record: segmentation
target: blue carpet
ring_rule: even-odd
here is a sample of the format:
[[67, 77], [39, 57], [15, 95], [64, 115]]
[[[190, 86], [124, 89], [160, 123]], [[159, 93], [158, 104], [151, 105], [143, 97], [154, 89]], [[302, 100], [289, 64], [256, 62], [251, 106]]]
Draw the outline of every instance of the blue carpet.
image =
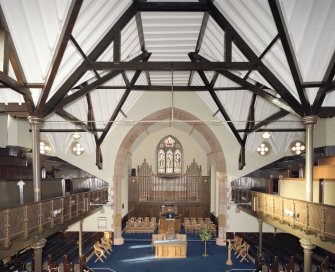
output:
[[188, 241], [187, 250], [187, 259], [155, 259], [154, 250], [151, 246], [151, 235], [145, 234], [124, 234], [125, 242], [123, 245], [113, 247], [113, 251], [103, 263], [99, 261], [95, 262], [96, 258], [95, 254], [86, 265], [94, 271], [137, 272], [170, 272], [174, 271], [183, 272], [210, 272], [243, 271], [254, 271], [254, 264], [250, 262], [248, 263], [244, 262], [242, 263], [232, 254], [233, 265], [230, 266], [226, 265], [227, 255], [227, 247], [217, 246], [215, 240], [207, 242], [207, 253], [210, 255], [206, 257], [202, 256], [204, 252], [204, 245], [198, 237], [190, 235], [187, 236]]

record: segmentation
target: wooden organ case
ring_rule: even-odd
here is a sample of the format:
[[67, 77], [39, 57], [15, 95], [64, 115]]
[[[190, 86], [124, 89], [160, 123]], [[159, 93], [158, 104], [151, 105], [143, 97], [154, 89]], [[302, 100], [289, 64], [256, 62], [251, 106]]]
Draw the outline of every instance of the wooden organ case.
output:
[[129, 176], [128, 183], [128, 217], [160, 217], [162, 205], [173, 205], [177, 207], [178, 213], [182, 217], [210, 217], [210, 176], [202, 176], [201, 167], [194, 160], [187, 168], [186, 173], [178, 177], [164, 178], [153, 174], [151, 165], [149, 166], [145, 159], [141, 166], [137, 167], [137, 176]]

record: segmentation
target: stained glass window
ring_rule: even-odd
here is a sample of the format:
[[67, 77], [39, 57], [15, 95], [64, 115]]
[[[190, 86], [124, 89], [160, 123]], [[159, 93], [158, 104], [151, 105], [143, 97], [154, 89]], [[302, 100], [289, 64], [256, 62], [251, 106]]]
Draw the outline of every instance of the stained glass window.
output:
[[182, 174], [182, 150], [180, 142], [174, 137], [170, 135], [163, 138], [159, 143], [157, 147], [157, 170], [158, 174], [171, 175], [178, 174]]

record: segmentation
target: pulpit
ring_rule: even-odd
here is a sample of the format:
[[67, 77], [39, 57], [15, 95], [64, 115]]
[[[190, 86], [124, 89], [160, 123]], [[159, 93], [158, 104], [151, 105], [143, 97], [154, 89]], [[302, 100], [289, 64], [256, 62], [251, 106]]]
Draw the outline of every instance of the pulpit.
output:
[[163, 233], [170, 234], [180, 233], [181, 229], [181, 216], [179, 215], [173, 217], [175, 218], [170, 218], [165, 216], [167, 215], [161, 215], [160, 217], [158, 231], [159, 234]]

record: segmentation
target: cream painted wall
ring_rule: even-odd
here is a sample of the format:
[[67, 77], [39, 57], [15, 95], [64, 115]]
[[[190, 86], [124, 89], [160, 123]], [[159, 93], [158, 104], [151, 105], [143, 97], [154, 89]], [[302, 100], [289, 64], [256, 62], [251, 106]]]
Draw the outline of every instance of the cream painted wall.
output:
[[[236, 205], [232, 203], [227, 211], [228, 224], [227, 222], [227, 232], [233, 232], [231, 233], [240, 232], [259, 232], [259, 222], [257, 218], [250, 215], [242, 211], [237, 212]], [[275, 228], [267, 223], [263, 222], [262, 231], [265, 232], [274, 232]]]
[[[11, 116], [7, 115], [5, 115], [0, 121], [1, 123], [4, 122], [4, 126], [2, 123], [1, 128], [5, 130], [0, 133], [0, 137], [6, 139], [7, 143], [5, 142], [0, 145], [5, 147], [6, 145], [13, 146], [17, 146], [31, 148], [32, 146], [32, 136], [30, 132], [29, 133], [30, 126], [27, 120], [23, 119], [12, 118]], [[0, 144], [1, 142], [3, 140], [0, 140]]]
[[335, 193], [334, 195], [335, 189], [335, 182], [334, 180], [330, 180], [330, 181], [325, 180], [322, 182], [323, 192], [323, 204], [330, 205], [331, 205], [335, 206]]
[[335, 145], [335, 139], [334, 134], [335, 136], [335, 118], [329, 118], [325, 119], [319, 119], [316, 125], [315, 124], [314, 137], [314, 147], [330, 146]]
[[[278, 194], [279, 196], [301, 200], [306, 200], [306, 181], [303, 179], [290, 179], [286, 178], [288, 179], [283, 179], [279, 180], [279, 185]], [[319, 186], [320, 182], [318, 181], [314, 181], [313, 184], [313, 202], [319, 203]]]
[[7, 143], [8, 145], [7, 129], [7, 125], [8, 115], [6, 114], [0, 114], [0, 147], [6, 147]]
[[196, 163], [202, 167], [202, 175], [208, 175], [207, 166], [207, 156], [198, 144], [194, 140], [190, 135], [173, 127], [169, 127], [148, 135], [147, 135], [141, 144], [133, 150], [132, 155], [132, 168], [137, 168], [137, 166], [141, 165], [144, 160], [145, 159], [152, 168], [154, 173], [157, 173], [156, 148], [161, 139], [168, 135], [172, 135], [180, 141], [183, 151], [182, 168], [182, 173], [186, 173], [186, 166], [190, 165], [195, 158]]
[[[82, 220], [82, 228], [83, 232], [108, 231], [113, 231], [113, 216], [109, 216], [114, 213], [113, 212], [111, 207], [106, 205], [102, 207], [88, 217], [87, 217]], [[80, 221], [77, 221], [77, 222], [73, 224], [68, 227], [67, 231], [71, 232], [75, 231], [75, 232], [79, 231], [80, 227]]]

